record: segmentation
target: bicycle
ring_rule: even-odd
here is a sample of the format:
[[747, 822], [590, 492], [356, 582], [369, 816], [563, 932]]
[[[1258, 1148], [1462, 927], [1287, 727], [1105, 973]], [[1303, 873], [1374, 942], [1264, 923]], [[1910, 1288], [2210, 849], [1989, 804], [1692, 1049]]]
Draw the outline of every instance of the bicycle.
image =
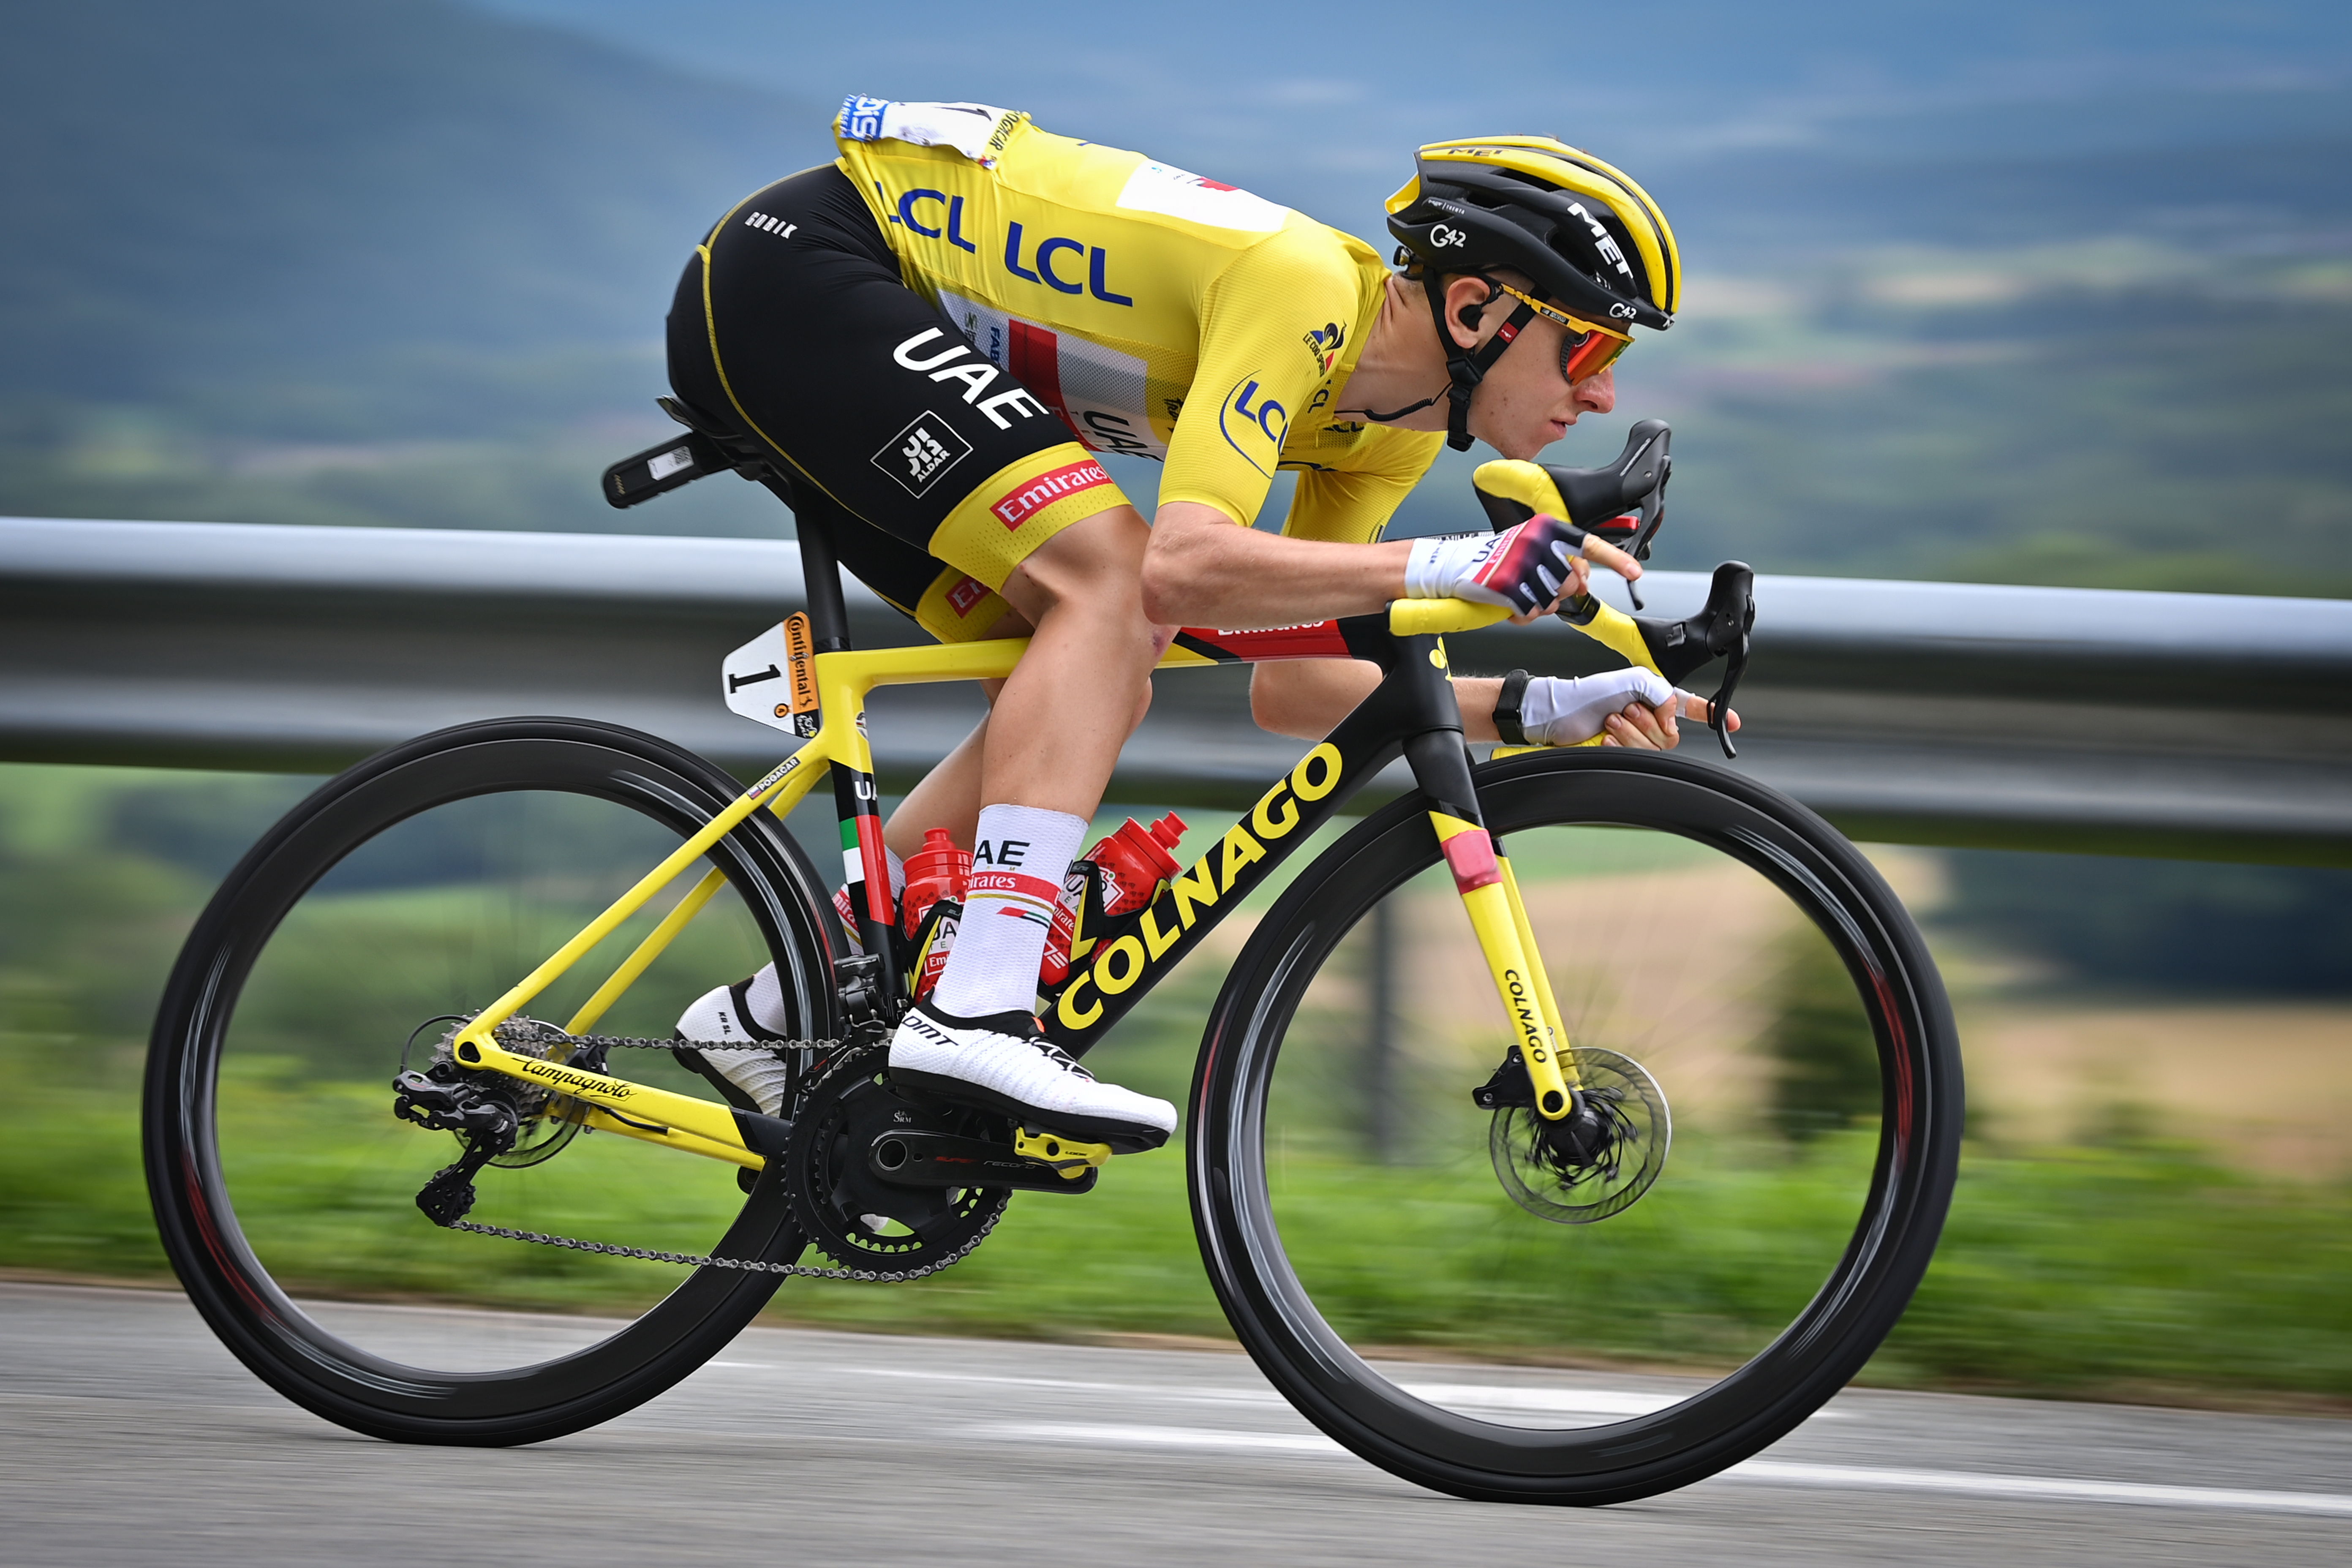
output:
[[[1162, 669], [1297, 656], [1372, 659], [1382, 684], [1138, 912], [1107, 921], [1089, 892], [1065, 980], [1041, 992], [1045, 1030], [1082, 1056], [1241, 909], [1253, 920], [1211, 1008], [1186, 1101], [1186, 1184], [1205, 1268], [1235, 1335], [1281, 1394], [1331, 1438], [1402, 1478], [1470, 1499], [1588, 1504], [1640, 1498], [1708, 1476], [1787, 1434], [1853, 1377], [1898, 1319], [1929, 1261], [1951, 1193], [1962, 1114], [1950, 1007], [1917, 930], [1869, 860], [1809, 809], [1731, 771], [1676, 756], [1603, 748], [1503, 748], [1481, 763], [1464, 746], [1442, 638], [1505, 614], [1462, 601], [1398, 601], [1387, 613], [1273, 631], [1181, 633]], [[145, 1093], [145, 1161], [163, 1242], [199, 1312], [247, 1367], [298, 1404], [354, 1430], [394, 1440], [506, 1446], [576, 1432], [656, 1395], [715, 1355], [794, 1274], [905, 1282], [968, 1257], [1020, 1192], [1073, 1202], [1105, 1178], [1109, 1152], [891, 1089], [882, 1055], [931, 928], [908, 940], [887, 895], [866, 707], [877, 687], [1004, 676], [1022, 642], [854, 650], [831, 541], [803, 527], [807, 608], [728, 660], [728, 700], [803, 742], [750, 787], [657, 737], [587, 720], [523, 718], [461, 725], [391, 748], [325, 784], [255, 844], [195, 923], [160, 1006]], [[793, 1073], [783, 1117], [700, 1094], [713, 1046], [660, 1035], [677, 998], [646, 979], [665, 959], [694, 985], [773, 960], [793, 1037], [769, 1045]], [[1629, 616], [1589, 596], [1562, 613], [1604, 644], [1677, 681], [1721, 657], [1717, 735], [1755, 614], [1748, 568], [1729, 563], [1690, 618]], [[1496, 1341], [1538, 1360], [1668, 1370], [1579, 1410], [1418, 1382], [1398, 1351]], [[1656, 531], [1665, 427], [1645, 421], [1615, 466], [1555, 472], [1580, 522]], [[616, 505], [739, 467], [790, 500], [789, 481], [699, 432], [614, 466]], [[495, 1268], [507, 1296], [618, 1311], [621, 1321], [352, 1312], [328, 1297], [467, 1297]], [[782, 821], [829, 775], [864, 954], [848, 954], [822, 877]], [[1366, 1075], [1423, 1083], [1417, 1163], [1367, 1160]], [[1400, 754], [1417, 787], [1337, 834], [1265, 907], [1276, 871]], [[1424, 1299], [1395, 1237], [1411, 1228], [1473, 1247], [1450, 1294]], [[1665, 1085], [1696, 1114], [1675, 1144]], [[1712, 940], [1707, 961], [1675, 963], [1669, 943]], [[647, 1143], [702, 1157], [658, 1167]], [[562, 1026], [527, 1016], [565, 995]]]

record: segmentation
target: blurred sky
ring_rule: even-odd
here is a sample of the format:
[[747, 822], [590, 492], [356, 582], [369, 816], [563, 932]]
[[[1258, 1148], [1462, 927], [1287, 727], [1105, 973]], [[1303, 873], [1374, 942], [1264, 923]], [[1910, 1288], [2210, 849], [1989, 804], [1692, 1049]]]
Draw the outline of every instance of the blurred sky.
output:
[[2044, 152], [2055, 142], [2083, 152], [2263, 136], [2351, 120], [2352, 6], [2336, 4], [2137, 0], [1937, 0], [1894, 5], [1852, 0], [1765, 5], [1748, 0], [1679, 0], [1637, 7], [1571, 4], [1448, 22], [1436, 5], [1378, 0], [1340, 7], [1204, 0], [1177, 7], [977, 6], [911, 0], [883, 6], [778, 5], [771, 0], [481, 0], [489, 9], [584, 30], [696, 69], [826, 103], [852, 90], [895, 98], [969, 98], [1029, 110], [1051, 129], [1132, 143], [1360, 231], [1376, 226], [1361, 215], [1400, 182], [1402, 150], [1424, 141], [1497, 131], [1548, 132], [1646, 169], [1736, 148], [1838, 146], [1849, 151]]

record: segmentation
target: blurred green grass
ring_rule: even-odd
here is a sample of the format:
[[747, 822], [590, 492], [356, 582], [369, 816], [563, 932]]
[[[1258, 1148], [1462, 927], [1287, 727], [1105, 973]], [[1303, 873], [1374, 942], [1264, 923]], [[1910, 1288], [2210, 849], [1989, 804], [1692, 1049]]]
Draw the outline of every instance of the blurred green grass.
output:
[[[2227, 1403], [2352, 1400], [2352, 1347], [2341, 1305], [2352, 1292], [2352, 1195], [2335, 1188], [2260, 1181], [2213, 1168], [2187, 1149], [2142, 1144], [2016, 1154], [1971, 1148], [1940, 1254], [1908, 1315], [1864, 1377], [1878, 1385]], [[1350, 1341], [1507, 1360], [1556, 1360], [1565, 1338], [1582, 1358], [1672, 1366], [1719, 1363], [1806, 1284], [1781, 1241], [1793, 1216], [1843, 1194], [1823, 1155], [1845, 1132], [1774, 1162], [1718, 1158], [1677, 1145], [1675, 1222], [1654, 1224], [1640, 1207], [1562, 1246], [1528, 1244], [1528, 1223], [1484, 1171], [1291, 1160], [1277, 1195], [1296, 1264]], [[1179, 1152], [1119, 1160], [1085, 1198], [1022, 1195], [974, 1257], [932, 1279], [894, 1287], [789, 1280], [769, 1310], [772, 1320], [877, 1331], [1084, 1339], [1120, 1333], [1226, 1337], [1192, 1242]], [[0, 1040], [0, 1065], [13, 1089], [0, 1110], [0, 1267], [54, 1274], [152, 1279], [169, 1272], [153, 1237], [138, 1157], [135, 1051], [16, 1034]], [[454, 1249], [409, 1207], [396, 1183], [354, 1203], [318, 1176], [336, 1153], [287, 1143], [243, 1173], [245, 1202], [275, 1269], [299, 1286], [332, 1295], [595, 1310], [648, 1300], [677, 1278], [657, 1265], [625, 1266], [490, 1240]], [[714, 1185], [711, 1169], [593, 1136], [560, 1158], [568, 1178], [599, 1195], [582, 1214], [598, 1235], [650, 1245], [690, 1245]], [[1639, 1258], [1645, 1309], [1557, 1330], [1584, 1288], [1605, 1295], [1616, 1258]], [[419, 1181], [455, 1147], [436, 1135], [394, 1131], [411, 1142]], [[381, 1090], [349, 1086], [372, 1111]]]
[[[2028, 1149], [1993, 1138], [1970, 1144], [1942, 1251], [1910, 1313], [1865, 1374], [1877, 1384], [2247, 1405], [2352, 1402], [2352, 1189], [2225, 1171], [2190, 1145], [2152, 1141], [2125, 1120], [2083, 1146]], [[1618, 1220], [1570, 1236], [1511, 1208], [1464, 1129], [1424, 1124], [1419, 1158], [1452, 1150], [1452, 1163], [1369, 1164], [1339, 1156], [1345, 1138], [1301, 1142], [1280, 1164], [1276, 1199], [1298, 1269], [1351, 1342], [1470, 1356], [1697, 1365], [1743, 1354], [1822, 1273], [1789, 1252], [1791, 1235], [1834, 1235], [1861, 1134], [1838, 1127], [1738, 1142], [1678, 1135], [1670, 1185]], [[142, 1041], [163, 972], [220, 868], [299, 785], [71, 769], [0, 769], [0, 1268], [80, 1278], [167, 1279], [148, 1210], [137, 1135]], [[675, 1270], [432, 1231], [408, 1200], [455, 1145], [392, 1122], [380, 1078], [336, 1068], [265, 1015], [233, 1078], [239, 1201], [272, 1268], [299, 1288], [332, 1295], [596, 1310], [648, 1300], [676, 1282]], [[1139, 1333], [1226, 1338], [1192, 1240], [1179, 1152], [1119, 1160], [1089, 1196], [1019, 1195], [994, 1237], [956, 1268], [903, 1287], [791, 1280], [776, 1295], [772, 1319], [876, 1331], [1079, 1338]], [[561, 1183], [568, 1234], [698, 1250], [735, 1193], [729, 1170], [591, 1135], [543, 1167], [486, 1179], [482, 1217], [520, 1224], [533, 1184]], [[1181, 1100], [1219, 964], [1204, 952], [1152, 995], [1106, 1046], [1099, 1064], [1119, 1082]], [[385, 885], [317, 929], [331, 948], [366, 947], [363, 970], [396, 1016], [415, 1015], [398, 983], [437, 967], [401, 924], [450, 897], [428, 887]], [[1528, 875], [1671, 869], [1628, 836], [1600, 835], [1559, 866], [1528, 857]], [[288, 998], [351, 993], [324, 952], [284, 971]], [[712, 949], [687, 967], [740, 974], [744, 960]], [[1575, 1316], [1580, 1298], [1618, 1303], [1605, 1318]], [[661, 1028], [652, 1012], [614, 1026]]]

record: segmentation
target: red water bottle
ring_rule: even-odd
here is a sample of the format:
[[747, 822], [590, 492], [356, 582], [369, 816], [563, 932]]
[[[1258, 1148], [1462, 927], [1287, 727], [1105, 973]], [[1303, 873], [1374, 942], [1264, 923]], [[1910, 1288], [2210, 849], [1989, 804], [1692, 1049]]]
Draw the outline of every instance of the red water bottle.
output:
[[1130, 817], [1072, 865], [1066, 877], [1041, 965], [1040, 980], [1048, 986], [1058, 984], [1070, 973], [1072, 951], [1090, 873], [1101, 878], [1102, 913], [1108, 917], [1132, 913], [1148, 906], [1160, 883], [1181, 868], [1171, 852], [1187, 829], [1182, 818], [1171, 812], [1148, 828]]
[[935, 907], [946, 901], [931, 937], [921, 952], [913, 994], [919, 999], [929, 994], [943, 972], [960, 923], [961, 900], [973, 860], [971, 853], [958, 847], [946, 829], [927, 829], [923, 847], [906, 862], [907, 879], [901, 900], [904, 934], [914, 940]]
[[942, 898], [961, 898], [973, 862], [973, 854], [956, 846], [947, 829], [928, 828], [922, 847], [905, 862], [906, 880], [901, 897], [902, 931], [908, 939], [914, 938], [931, 905]]
[[1087, 857], [1102, 869], [1104, 914], [1117, 916], [1139, 910], [1150, 901], [1161, 882], [1174, 876], [1181, 868], [1171, 852], [1183, 837], [1187, 825], [1173, 812], [1147, 828], [1130, 817], [1090, 850]]

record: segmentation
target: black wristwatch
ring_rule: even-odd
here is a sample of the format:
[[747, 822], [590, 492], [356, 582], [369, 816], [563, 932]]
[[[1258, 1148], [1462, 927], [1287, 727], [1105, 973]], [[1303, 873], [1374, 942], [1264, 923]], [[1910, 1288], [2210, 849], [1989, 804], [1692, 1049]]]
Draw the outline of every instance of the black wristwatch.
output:
[[1503, 743], [1514, 746], [1528, 745], [1522, 726], [1522, 702], [1531, 677], [1527, 669], [1519, 668], [1509, 672], [1503, 678], [1494, 713], [1494, 722]]

